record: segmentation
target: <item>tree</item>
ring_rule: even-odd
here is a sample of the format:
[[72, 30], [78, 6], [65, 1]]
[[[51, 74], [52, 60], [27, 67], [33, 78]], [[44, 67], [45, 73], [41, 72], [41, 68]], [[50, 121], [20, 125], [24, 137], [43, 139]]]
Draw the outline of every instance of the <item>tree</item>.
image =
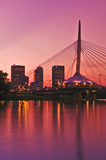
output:
[[2, 71], [0, 71], [0, 98], [2, 98], [6, 97], [9, 92], [9, 88], [8, 79], [7, 78], [8, 74]]

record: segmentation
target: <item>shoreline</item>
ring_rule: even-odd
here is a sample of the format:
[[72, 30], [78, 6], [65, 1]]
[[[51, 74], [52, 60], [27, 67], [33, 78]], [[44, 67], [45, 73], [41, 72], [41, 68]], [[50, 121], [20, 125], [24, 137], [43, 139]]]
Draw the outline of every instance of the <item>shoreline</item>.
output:
[[[63, 96], [59, 97], [45, 96], [39, 96], [27, 94], [18, 94], [20, 95], [15, 94], [12, 94], [8, 95], [4, 98], [0, 99], [0, 101], [11, 101], [26, 100], [50, 100], [48, 101], [53, 100], [58, 101], [56, 100], [61, 101], [67, 101], [74, 102], [74, 100], [73, 96]], [[106, 102], [106, 99], [99, 98], [99, 99], [94, 100], [97, 102]], [[82, 101], [83, 102], [85, 102], [87, 100], [83, 98]]]

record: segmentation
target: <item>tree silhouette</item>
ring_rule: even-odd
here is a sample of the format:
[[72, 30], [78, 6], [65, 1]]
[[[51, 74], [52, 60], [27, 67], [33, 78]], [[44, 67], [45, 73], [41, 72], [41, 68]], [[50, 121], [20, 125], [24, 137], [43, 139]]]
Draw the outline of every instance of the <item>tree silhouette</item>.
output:
[[0, 98], [2, 98], [6, 97], [9, 92], [9, 86], [7, 76], [8, 74], [2, 71], [0, 71]]

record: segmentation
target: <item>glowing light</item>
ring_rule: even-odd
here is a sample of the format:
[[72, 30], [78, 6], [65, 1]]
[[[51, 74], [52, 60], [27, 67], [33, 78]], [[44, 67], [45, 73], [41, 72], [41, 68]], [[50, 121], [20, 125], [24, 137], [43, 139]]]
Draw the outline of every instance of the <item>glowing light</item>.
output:
[[81, 81], [76, 80], [73, 82], [77, 83], [81, 83]]
[[60, 86], [61, 85], [59, 81], [58, 82], [58, 86]]
[[89, 117], [89, 101], [86, 101], [86, 105], [87, 113], [87, 120]]
[[4, 102], [5, 101], [0, 102], [2, 103], [2, 107], [4, 103]]
[[78, 85], [78, 82], [76, 82], [75, 85]]
[[90, 93], [88, 92], [90, 91], [86, 90], [87, 93]]
[[60, 103], [58, 103], [57, 114], [58, 126], [58, 130], [60, 127]]
[[62, 84], [63, 88], [65, 88], [65, 83]]
[[83, 85], [86, 85], [86, 82], [84, 82]]
[[91, 87], [93, 85], [91, 81], [89, 81]]

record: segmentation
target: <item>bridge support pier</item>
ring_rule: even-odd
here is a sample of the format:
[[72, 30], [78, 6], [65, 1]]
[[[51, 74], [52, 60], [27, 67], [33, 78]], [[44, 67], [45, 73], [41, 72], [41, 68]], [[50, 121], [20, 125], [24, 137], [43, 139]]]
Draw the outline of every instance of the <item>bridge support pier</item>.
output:
[[75, 91], [74, 94], [74, 102], [77, 103], [81, 103], [83, 99], [82, 98], [81, 91]]
[[96, 101], [96, 92], [94, 91], [88, 92], [87, 90], [86, 100], [89, 101]]

